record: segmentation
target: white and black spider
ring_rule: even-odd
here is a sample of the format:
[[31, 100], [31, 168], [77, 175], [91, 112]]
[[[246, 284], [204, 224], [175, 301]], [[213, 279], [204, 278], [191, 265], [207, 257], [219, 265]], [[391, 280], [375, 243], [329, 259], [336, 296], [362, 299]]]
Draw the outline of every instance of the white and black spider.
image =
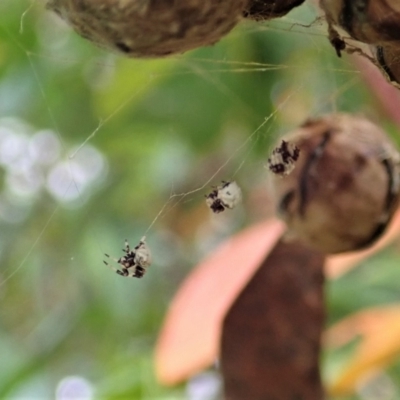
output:
[[[102, 261], [112, 269], [118, 274], [125, 277], [131, 277], [142, 278], [144, 275], [147, 269], [151, 264], [152, 260], [151, 255], [149, 248], [146, 243], [144, 236], [135, 248], [131, 249], [127, 240], [125, 240], [125, 248], [121, 249], [127, 254], [118, 259], [112, 258], [114, 261], [123, 267], [120, 269], [115, 268], [105, 261]], [[110, 258], [109, 254], [105, 254], [105, 256]]]
[[226, 208], [233, 209], [242, 199], [242, 193], [240, 188], [235, 181], [230, 182], [222, 181], [222, 185], [215, 187], [213, 191], [206, 196], [206, 202], [208, 206], [214, 213], [218, 213], [223, 212]]
[[271, 156], [268, 160], [269, 169], [275, 174], [280, 175], [288, 175], [295, 168], [295, 164], [299, 157], [300, 153], [300, 149], [293, 143], [288, 141], [282, 140], [281, 144], [273, 150]]

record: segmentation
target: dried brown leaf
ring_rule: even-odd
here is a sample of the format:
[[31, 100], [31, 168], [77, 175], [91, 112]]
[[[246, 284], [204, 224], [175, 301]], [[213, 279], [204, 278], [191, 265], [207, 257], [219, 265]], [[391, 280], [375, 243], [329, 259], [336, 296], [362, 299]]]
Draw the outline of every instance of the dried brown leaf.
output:
[[256, 400], [272, 399], [287, 400], [299, 399], [310, 400], [322, 400], [324, 396], [319, 371], [319, 361], [320, 343], [324, 320], [323, 277], [324, 254], [298, 243], [279, 241], [233, 304], [224, 320], [221, 349], [221, 367], [224, 380], [226, 399], [233, 400], [251, 399]]

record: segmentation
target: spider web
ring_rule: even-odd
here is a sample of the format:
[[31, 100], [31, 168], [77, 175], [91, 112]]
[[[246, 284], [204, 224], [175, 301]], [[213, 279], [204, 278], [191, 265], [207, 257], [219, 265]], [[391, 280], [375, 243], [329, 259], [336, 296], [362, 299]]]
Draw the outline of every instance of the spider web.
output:
[[[152, 342], [138, 334], [134, 327], [145, 325], [138, 316], [152, 306], [158, 316], [185, 273], [185, 266], [191, 267], [222, 239], [245, 225], [271, 215], [261, 209], [270, 207], [266, 161], [277, 139], [309, 118], [336, 111], [360, 111], [376, 117], [377, 113], [365, 95], [361, 74], [354, 69], [351, 59], [345, 56], [339, 61], [327, 38], [327, 29], [311, 5], [304, 4], [286, 17], [266, 23], [245, 23], [214, 47], [160, 61], [141, 61], [125, 59], [99, 51], [81, 39], [54, 16], [44, 10], [44, 1], [20, 0], [17, 24], [8, 24], [0, 18], [0, 45], [2, 36], [18, 50], [18, 55], [26, 60], [26, 74], [35, 82], [29, 102], [43, 103], [40, 118], [14, 105], [13, 117], [19, 121], [16, 129], [26, 130], [25, 141], [38, 136], [35, 151], [43, 158], [40, 146], [48, 140], [59, 143], [58, 158], [40, 166], [48, 172], [47, 187], [34, 195], [23, 219], [0, 224], [11, 236], [0, 249], [3, 268], [0, 273], [0, 294], [3, 298], [2, 320], [12, 333], [19, 332], [19, 343], [35, 343], [34, 338], [46, 337], [46, 346], [51, 347], [59, 323], [68, 334], [81, 303], [88, 303], [91, 296], [111, 310], [113, 329], [104, 335], [107, 342], [128, 343], [122, 332], [134, 335], [137, 348]], [[175, 91], [165, 83], [172, 79], [175, 86], [188, 86], [188, 91], [177, 91], [178, 95], [190, 93], [189, 102], [196, 96], [202, 97], [198, 112], [204, 112], [201, 103], [212, 100], [202, 86], [240, 112], [238, 117], [229, 114], [220, 126], [213, 128], [214, 137], [203, 130], [203, 119], [216, 119], [215, 115], [204, 115], [196, 120], [200, 127], [189, 139], [174, 134], [175, 122], [156, 128], [151, 124], [141, 127], [128, 115], [141, 105], [144, 95], [154, 95], [145, 105], [160, 104], [164, 115], [180, 116], [175, 109]], [[103, 264], [104, 252], [119, 259], [125, 237], [132, 248], [146, 235], [154, 263], [144, 280], [127, 280], [109, 271]], [[49, 90], [51, 79], [61, 76], [60, 71], [71, 71], [80, 85], [91, 86], [94, 101], [73, 122], [75, 105]], [[204, 197], [213, 185], [219, 185], [222, 180], [235, 180], [243, 190], [244, 204], [215, 216], [206, 207]], [[245, 77], [253, 79], [255, 96], [260, 93], [257, 86], [264, 85], [269, 91], [255, 101], [234, 83]], [[59, 320], [46, 331], [44, 327], [60, 310], [65, 302], [69, 312], [63, 326]], [[0, 2], [0, 16], [16, 5], [15, 0]], [[34, 47], [28, 38], [33, 32], [40, 37], [40, 46]], [[75, 91], [74, 83], [62, 86], [66, 97]], [[165, 135], [171, 136], [158, 151], [152, 150]], [[0, 163], [5, 169], [1, 146], [1, 131], [4, 118], [0, 118]], [[13, 82], [16, 94], [24, 90], [24, 82]], [[274, 46], [274, 40], [280, 49], [273, 48], [275, 58], [266, 54], [268, 46]], [[198, 152], [186, 152], [189, 146], [205, 146]], [[8, 110], [4, 105], [0, 79], [0, 110]], [[132, 325], [117, 325], [118, 319], [132, 321]], [[6, 58], [0, 46], [0, 67]], [[163, 398], [157, 393], [149, 392], [149, 398]], [[203, 134], [207, 137], [200, 143], [195, 138]], [[132, 373], [129, 369], [125, 381], [130, 382]], [[53, 301], [57, 304], [55, 311], [48, 304]], [[157, 136], [153, 141], [147, 141], [147, 136]], [[102, 342], [96, 347], [103, 348], [108, 344]], [[164, 91], [169, 94], [166, 107]], [[14, 121], [5, 128], [14, 129]], [[72, 244], [58, 243], [59, 238]], [[98, 163], [84, 163], [94, 158]], [[0, 216], [3, 197], [0, 193]], [[181, 119], [188, 118], [183, 109]]]
[[[326, 89], [324, 93], [316, 93], [317, 99], [312, 105], [313, 109], [305, 110], [294, 118], [290, 118], [292, 108], [298, 109], [298, 100], [307, 89], [306, 84], [301, 82], [289, 82], [281, 88], [276, 88], [276, 99], [273, 103], [274, 109], [261, 120], [247, 103], [225, 83], [219, 79], [220, 74], [228, 74], [234, 77], [243, 74], [268, 74], [287, 70], [295, 73], [314, 68], [307, 62], [298, 63], [294, 62], [279, 64], [252, 61], [250, 56], [248, 60], [223, 59], [196, 57], [172, 57], [173, 62], [184, 67], [184, 70], [160, 72], [146, 76], [146, 81], [139, 89], [120, 101], [108, 115], [98, 115], [98, 123], [71, 151], [53, 108], [52, 102], [45, 91], [45, 78], [38, 73], [37, 63], [53, 63], [66, 67], [75, 61], [62, 54], [48, 54], [45, 47], [41, 52], [33, 51], [21, 44], [20, 37], [24, 32], [27, 24], [32, 22], [39, 7], [34, 1], [27, 1], [16, 31], [3, 26], [4, 32], [26, 57], [37, 85], [37, 95], [46, 103], [48, 127], [54, 130], [62, 146], [66, 164], [69, 170], [69, 181], [65, 186], [65, 192], [59, 196], [61, 201], [55, 204], [42, 223], [40, 232], [28, 247], [20, 261], [5, 273], [0, 286], [2, 286], [24, 268], [56, 216], [63, 207], [63, 200], [73, 188], [77, 194], [77, 200], [82, 207], [87, 200], [87, 196], [82, 194], [82, 188], [71, 164], [88, 145], [95, 145], [99, 135], [135, 102], [140, 92], [144, 92], [160, 77], [172, 75], [184, 77], [186, 75], [194, 76], [213, 87], [242, 108], [249, 118], [259, 120], [258, 125], [235, 145], [231, 146], [229, 152], [210, 175], [201, 182], [193, 185], [192, 189], [182, 192], [176, 192], [172, 181], [169, 197], [159, 209], [152, 210], [154, 218], [149, 220], [148, 225], [136, 239], [157, 229], [157, 224], [182, 203], [203, 198], [210, 186], [218, 184], [222, 180], [240, 179], [240, 173], [250, 162], [253, 149], [260, 142], [268, 142], [266, 154], [270, 152], [272, 144], [281, 132], [271, 132], [273, 121], [289, 119], [284, 129], [289, 129], [309, 117], [315, 116], [327, 111], [335, 111], [338, 100], [361, 81], [359, 75], [352, 67], [348, 59], [343, 61], [340, 68], [332, 65], [331, 56], [333, 50], [326, 39], [326, 28], [317, 16], [311, 14], [311, 23], [288, 17], [265, 24], [248, 23], [241, 29], [235, 30], [225, 42], [232, 43], [262, 32], [275, 35], [295, 35], [303, 40], [304, 51], [308, 51], [307, 46], [318, 52], [321, 58], [326, 60], [325, 66], [317, 65], [315, 69], [325, 69], [326, 79]], [[114, 253], [101, 234], [96, 233], [95, 239], [100, 257], [105, 253]], [[103, 59], [96, 64], [105, 70], [114, 68], [115, 58], [110, 56], [110, 66]], [[341, 74], [346, 76], [345, 82], [339, 85], [336, 81]], [[326, 47], [321, 49], [321, 37], [326, 41]], [[128, 65], [131, 60], [118, 61]], [[262, 174], [264, 174], [263, 166], [259, 165]], [[45, 42], [51, 44], [51, 36]], [[126, 237], [121, 236], [121, 245]], [[112, 192], [103, 195], [113, 196]], [[109, 167], [113, 168], [112, 160]]]

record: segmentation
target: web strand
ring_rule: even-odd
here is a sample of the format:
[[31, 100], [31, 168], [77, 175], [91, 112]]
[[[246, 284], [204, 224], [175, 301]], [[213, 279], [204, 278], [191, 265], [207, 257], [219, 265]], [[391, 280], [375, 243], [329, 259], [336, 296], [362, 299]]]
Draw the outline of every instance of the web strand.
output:
[[[97, 137], [101, 130], [122, 112], [140, 92], [145, 92], [155, 77], [192, 75], [198, 77], [212, 86], [239, 105], [251, 119], [257, 118], [257, 114], [227, 85], [217, 78], [216, 74], [242, 74], [263, 73], [267, 74], [273, 71], [296, 71], [310, 69], [310, 65], [275, 64], [250, 61], [219, 59], [211, 59], [180, 56], [174, 57], [178, 64], [185, 69], [158, 73], [153, 76], [149, 75], [147, 83], [143, 85], [124, 100], [106, 117], [99, 117], [97, 125], [76, 148], [72, 153], [67, 154], [67, 146], [54, 114], [52, 105], [46, 95], [44, 88], [43, 79], [39, 75], [34, 60], [38, 59], [68, 63], [76, 61], [60, 54], [54, 55], [34, 52], [26, 48], [18, 39], [18, 34], [22, 35], [28, 17], [36, 1], [32, 0], [21, 15], [18, 33], [12, 33], [0, 26], [27, 58], [30, 68], [47, 109], [48, 117], [60, 141], [68, 163], [75, 158], [89, 142], [95, 142]], [[290, 90], [289, 94], [278, 105], [230, 154], [202, 184], [187, 192], [173, 193], [172, 189], [169, 197], [150, 223], [144, 234], [147, 235], [161, 219], [189, 197], [193, 197], [212, 185], [218, 177], [229, 175], [234, 179], [241, 170], [245, 168], [253, 148], [259, 139], [271, 131], [271, 123], [280, 111], [285, 108], [292, 97], [304, 88], [303, 84]], [[249, 35], [266, 31], [271, 31], [305, 35], [312, 41], [328, 36], [325, 28], [319, 28], [322, 19], [317, 18], [309, 24], [304, 23], [287, 18], [270, 25], [252, 25], [233, 35]], [[322, 109], [323, 104], [330, 104], [334, 107], [338, 98], [342, 96], [359, 81], [359, 74], [350, 68], [342, 67], [338, 68], [328, 65], [324, 67], [315, 67], [332, 74], [344, 74], [350, 77], [346, 83], [340, 86], [323, 101], [318, 106]], [[0, 286], [13, 277], [24, 265], [34, 251], [59, 210], [61, 205], [57, 205], [47, 218], [40, 232], [18, 266], [1, 282]], [[82, 206], [84, 202], [82, 193], [72, 168], [70, 168], [70, 183], [66, 192], [72, 187], [76, 187]], [[102, 256], [104, 252], [99, 237], [95, 238]], [[235, 161], [238, 166], [230, 173], [231, 168], [227, 168]], [[107, 66], [106, 64], [99, 62], [100, 65]], [[315, 41], [313, 46], [319, 46]], [[314, 110], [317, 115], [319, 110]]]

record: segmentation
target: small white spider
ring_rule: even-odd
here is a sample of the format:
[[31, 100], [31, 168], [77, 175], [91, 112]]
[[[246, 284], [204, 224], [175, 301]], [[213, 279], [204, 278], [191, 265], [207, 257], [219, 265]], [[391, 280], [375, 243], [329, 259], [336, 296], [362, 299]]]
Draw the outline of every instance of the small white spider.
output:
[[242, 193], [240, 188], [235, 181], [230, 182], [222, 181], [222, 185], [215, 187], [213, 187], [214, 189], [210, 194], [206, 195], [206, 202], [208, 206], [214, 213], [218, 213], [223, 212], [226, 208], [233, 209], [236, 205], [240, 203], [242, 199]]
[[[121, 249], [127, 254], [118, 259], [112, 258], [112, 259], [123, 267], [120, 269], [114, 268], [105, 261], [102, 261], [112, 269], [118, 274], [125, 277], [131, 277], [142, 278], [144, 275], [147, 269], [151, 264], [152, 260], [150, 250], [145, 241], [146, 237], [142, 237], [138, 245], [132, 250], [131, 249], [127, 240], [125, 240], [125, 249]], [[109, 254], [105, 254], [105, 256], [110, 258]]]
[[280, 175], [286, 175], [290, 174], [295, 167], [295, 164], [299, 157], [300, 150], [294, 143], [282, 140], [281, 144], [273, 150], [271, 156], [268, 160], [269, 169], [275, 174]]

